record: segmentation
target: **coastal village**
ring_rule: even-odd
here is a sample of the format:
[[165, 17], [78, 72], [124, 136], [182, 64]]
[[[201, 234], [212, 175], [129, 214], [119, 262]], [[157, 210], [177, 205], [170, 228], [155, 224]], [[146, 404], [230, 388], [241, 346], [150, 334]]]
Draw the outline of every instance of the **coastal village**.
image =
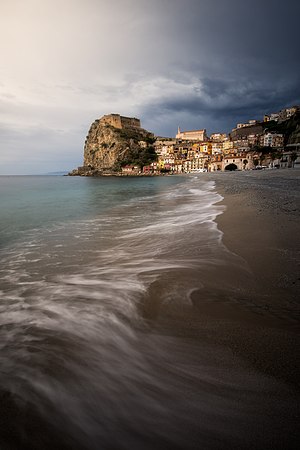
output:
[[205, 129], [201, 129], [185, 131], [179, 128], [175, 138], [159, 137], [141, 127], [140, 119], [125, 117], [118, 114], [109, 114], [95, 120], [92, 124], [87, 135], [84, 148], [84, 165], [72, 171], [69, 175], [91, 176], [112, 175], [155, 175], [226, 171], [241, 171], [300, 167], [300, 106], [292, 106], [256, 119], [252, 119], [245, 123], [239, 123], [229, 133], [217, 132], [208, 135]]
[[[295, 106], [264, 116], [262, 120], [251, 119], [246, 123], [238, 123], [234, 129], [228, 134], [224, 133], [214, 133], [208, 136], [205, 129], [186, 131], [182, 131], [178, 126], [178, 132], [175, 139], [157, 138], [154, 144], [158, 159], [147, 166], [143, 167], [143, 172], [158, 173], [162, 172], [179, 173], [208, 172], [231, 170], [246, 170], [270, 168], [284, 168], [300, 166], [300, 133], [296, 133], [291, 143], [285, 132], [280, 133], [272, 130], [284, 129], [284, 124], [290, 119], [299, 115], [300, 106]], [[139, 171], [138, 167], [128, 167], [122, 168], [123, 172]]]

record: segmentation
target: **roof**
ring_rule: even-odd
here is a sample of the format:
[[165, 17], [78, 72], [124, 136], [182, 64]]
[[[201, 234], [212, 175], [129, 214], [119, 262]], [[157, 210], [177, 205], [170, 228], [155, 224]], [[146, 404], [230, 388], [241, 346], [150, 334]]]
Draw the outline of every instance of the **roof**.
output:
[[203, 132], [205, 132], [205, 129], [201, 129], [197, 130], [194, 130], [180, 131], [181, 132], [177, 134], [188, 133]]

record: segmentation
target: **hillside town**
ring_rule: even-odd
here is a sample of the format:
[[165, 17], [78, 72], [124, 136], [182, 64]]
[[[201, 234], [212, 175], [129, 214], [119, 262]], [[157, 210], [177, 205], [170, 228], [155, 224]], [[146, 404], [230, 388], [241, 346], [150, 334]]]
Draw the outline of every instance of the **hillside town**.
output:
[[245, 123], [238, 123], [229, 134], [216, 132], [208, 136], [205, 129], [182, 131], [179, 127], [175, 138], [163, 138], [157, 137], [153, 145], [158, 158], [142, 168], [137, 165], [128, 164], [122, 168], [122, 174], [126, 175], [142, 173], [147, 174], [156, 174], [167, 173], [172, 174], [234, 170], [251, 170], [255, 169], [300, 167], [300, 141], [299, 124], [300, 106], [293, 106], [265, 116], [259, 120], [252, 119]]
[[257, 119], [252, 119], [245, 123], [238, 123], [230, 133], [216, 132], [208, 135], [205, 129], [182, 131], [179, 126], [175, 138], [165, 137], [159, 137], [141, 127], [141, 121], [136, 118], [122, 116], [118, 114], [108, 114], [94, 121], [91, 125], [85, 140], [83, 165], [68, 174], [73, 176], [132, 175], [157, 175], [240, 170], [244, 171], [277, 168], [287, 168], [300, 167], [300, 106], [293, 106]]

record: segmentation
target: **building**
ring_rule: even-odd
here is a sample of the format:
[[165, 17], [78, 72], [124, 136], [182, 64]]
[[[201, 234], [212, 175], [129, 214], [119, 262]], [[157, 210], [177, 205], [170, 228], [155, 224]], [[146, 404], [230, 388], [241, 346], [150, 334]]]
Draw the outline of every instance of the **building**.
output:
[[235, 129], [232, 130], [232, 131], [247, 127], [249, 127], [257, 125], [260, 123], [259, 121], [255, 119], [252, 119], [250, 120], [246, 123], [239, 123], [237, 124]]
[[222, 142], [226, 141], [227, 137], [227, 134], [225, 133], [213, 133], [212, 135], [211, 133], [210, 139], [211, 141]]
[[265, 122], [269, 122], [271, 120], [271, 116], [266, 114], [265, 113], [263, 120]]
[[122, 174], [125, 175], [136, 175], [140, 173], [140, 167], [132, 165], [127, 165], [123, 167], [122, 168]]
[[269, 114], [265, 114], [263, 120], [265, 122], [274, 121], [278, 121], [279, 119], [279, 113], [273, 113]]
[[200, 144], [200, 151], [201, 153], [212, 154], [212, 143], [208, 141], [207, 143], [207, 141]]
[[259, 144], [260, 140], [260, 135], [256, 134], [251, 134], [247, 136], [248, 145], [250, 148], [255, 146]]
[[118, 114], [108, 114], [110, 115], [105, 115], [100, 119], [100, 123], [110, 125], [116, 128], [122, 129], [125, 128], [140, 128], [141, 126], [140, 120], [136, 118], [132, 118], [123, 116], [121, 116]]
[[234, 142], [228, 139], [227, 140], [223, 142], [223, 153], [226, 154], [231, 153], [233, 150]]
[[223, 142], [212, 142], [212, 152], [213, 156], [215, 154], [221, 154], [223, 150]]
[[167, 155], [170, 153], [174, 153], [174, 147], [176, 144], [176, 140], [156, 140], [154, 144], [155, 152], [156, 150], [157, 155]]
[[277, 122], [279, 118], [279, 113], [271, 113], [270, 117], [270, 121], [275, 121]]
[[280, 134], [267, 132], [262, 136], [261, 137], [261, 145], [267, 147], [271, 147], [275, 148], [282, 147], [284, 143], [284, 138], [283, 134]]
[[209, 171], [212, 172], [217, 171], [221, 171], [222, 169], [222, 167], [223, 155], [215, 155], [211, 157], [209, 163]]
[[252, 158], [250, 154], [243, 153], [239, 153], [239, 154], [226, 155], [223, 160], [222, 163], [222, 170], [226, 170], [226, 167], [230, 164], [235, 164], [237, 168], [237, 170], [249, 170], [253, 168], [254, 167]]
[[245, 152], [249, 151], [250, 148], [249, 147], [248, 136], [243, 136], [243, 135], [241, 136], [237, 136], [233, 141], [233, 146], [232, 153]]
[[204, 157], [198, 155], [198, 156], [191, 159], [185, 160], [182, 165], [183, 172], [189, 173], [198, 172], [202, 172], [206, 170], [207, 168], [207, 158], [202, 158]]
[[180, 130], [180, 127], [178, 127], [178, 132], [176, 135], [176, 139], [183, 140], [190, 140], [204, 141], [206, 138], [206, 130], [204, 129], [197, 130], [183, 131]]
[[281, 122], [289, 119], [299, 110], [299, 106], [294, 106], [292, 107], [286, 108], [280, 111], [279, 114], [279, 122]]

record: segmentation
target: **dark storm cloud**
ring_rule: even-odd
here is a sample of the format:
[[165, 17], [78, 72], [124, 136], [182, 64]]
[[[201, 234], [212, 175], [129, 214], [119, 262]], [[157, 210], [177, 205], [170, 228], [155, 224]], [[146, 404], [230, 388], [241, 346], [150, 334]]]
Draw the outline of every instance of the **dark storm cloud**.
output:
[[254, 119], [262, 120], [264, 114], [278, 111], [284, 107], [300, 104], [300, 80], [291, 80], [290, 82], [280, 83], [265, 81], [255, 82], [251, 80], [232, 80], [228, 81], [220, 79], [203, 78], [197, 87], [193, 87], [183, 95], [180, 91], [175, 91], [158, 99], [147, 105], [143, 111], [143, 116], [147, 119], [155, 116], [157, 119], [156, 123], [165, 123], [173, 117], [173, 127], [168, 128], [168, 133], [164, 133], [163, 129], [159, 128], [158, 134], [164, 134], [175, 135], [175, 124], [180, 125], [184, 128], [207, 128], [210, 132], [215, 131], [229, 132], [237, 123]]
[[[167, 92], [145, 105], [142, 112], [148, 118], [155, 113], [163, 119], [173, 117], [179, 122], [182, 116], [183, 124], [200, 122], [206, 127], [220, 127], [224, 131], [228, 131], [239, 121], [262, 117], [264, 113], [274, 112], [284, 107], [300, 103], [300, 61], [298, 24], [300, 10], [299, 1], [253, 1], [248, 3], [234, 0], [220, 2], [213, 0], [209, 2], [187, 2], [183, 22], [179, 20], [184, 11], [177, 1], [178, 8], [175, 20], [177, 26], [182, 32], [181, 37], [184, 42], [185, 51], [181, 56], [179, 64], [181, 72], [190, 77], [190, 90], [185, 89], [184, 95], [178, 90]], [[169, 79], [176, 79], [172, 74]], [[177, 72], [174, 66], [172, 72]]]
[[[240, 0], [128, 0], [63, 0], [43, 0], [43, 8], [36, 8], [36, 1], [2, 0], [0, 20], [1, 79], [0, 88], [0, 120], [9, 132], [4, 131], [0, 137], [0, 172], [8, 173], [4, 166], [11, 156], [12, 162], [18, 161], [20, 174], [24, 160], [21, 156], [24, 148], [32, 160], [40, 160], [40, 154], [47, 155], [59, 171], [61, 164], [60, 155], [70, 154], [70, 142], [74, 152], [74, 161], [69, 164], [71, 168], [81, 164], [82, 149], [86, 133], [91, 122], [101, 115], [113, 112], [140, 117], [144, 126], [157, 134], [174, 135], [178, 124], [187, 129], [202, 127], [216, 131], [229, 131], [237, 122], [253, 118], [259, 118], [266, 112], [276, 111], [282, 107], [299, 103], [299, 76], [300, 72], [299, 31], [300, 1], [254, 0], [247, 2]], [[42, 137], [35, 130], [45, 130]]]
[[169, 98], [162, 96], [161, 99], [147, 106], [146, 110], [151, 110], [157, 114], [174, 111], [179, 112], [189, 112], [193, 114], [208, 114], [213, 117], [217, 117], [220, 113], [224, 116], [238, 116], [247, 117], [258, 113], [262, 114], [277, 110], [283, 107], [300, 103], [300, 80], [285, 86], [276, 86], [272, 83], [261, 84], [255, 85], [249, 81], [239, 84], [237, 81], [227, 82], [223, 80], [203, 78], [202, 83], [202, 89], [198, 91], [192, 90], [188, 96], [176, 95], [176, 91]]

